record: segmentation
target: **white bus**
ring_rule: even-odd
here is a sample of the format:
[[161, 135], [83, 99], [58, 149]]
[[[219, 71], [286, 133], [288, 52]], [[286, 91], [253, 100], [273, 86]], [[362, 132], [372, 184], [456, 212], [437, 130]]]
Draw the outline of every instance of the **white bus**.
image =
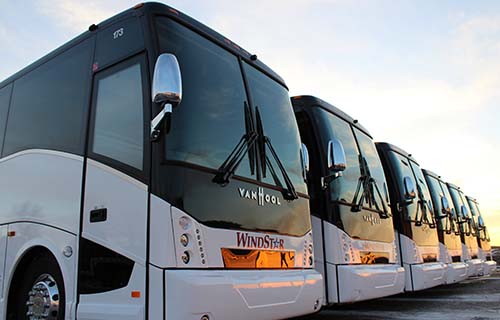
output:
[[493, 260], [492, 256], [489, 232], [479, 209], [479, 205], [476, 199], [466, 195], [466, 199], [472, 215], [472, 221], [478, 243], [479, 255], [479, 259], [483, 260], [483, 275], [489, 275], [497, 268], [497, 263]]
[[446, 283], [446, 265], [440, 256], [440, 246], [431, 198], [423, 173], [417, 161], [409, 154], [403, 150], [388, 143], [377, 143], [377, 147], [389, 185], [389, 192], [394, 219], [394, 225], [400, 253], [400, 262], [404, 266], [406, 274], [405, 291], [418, 291]]
[[461, 234], [462, 250], [462, 254], [468, 266], [468, 276], [480, 276], [484, 273], [482, 261], [479, 256], [479, 248], [472, 218], [469, 212], [468, 206], [464, 194], [459, 187], [451, 183], [447, 183], [448, 189], [450, 193], [455, 211], [456, 211], [459, 218]]
[[302, 140], [309, 150], [310, 164], [308, 180], [315, 247], [316, 268], [323, 274], [325, 281], [325, 301], [326, 305], [371, 299], [401, 293], [404, 289], [404, 270], [398, 263], [391, 211], [388, 202], [385, 176], [372, 138], [366, 129], [348, 115], [323, 100], [309, 96], [292, 97], [295, 114], [298, 122]]
[[460, 226], [457, 214], [454, 208], [451, 208], [452, 200], [445, 182], [436, 173], [424, 169], [422, 170], [431, 195], [437, 227], [441, 257], [443, 262], [447, 263], [446, 284], [460, 282], [468, 277], [468, 267], [462, 254], [462, 250], [460, 234]]
[[313, 242], [300, 139], [287, 89], [281, 78], [257, 59], [229, 40], [174, 9], [160, 4], [141, 4], [101, 23], [32, 65], [0, 83], [0, 293], [0, 318], [9, 320], [30, 319], [155, 319], [279, 319], [315, 312], [322, 306], [322, 276], [314, 269]]

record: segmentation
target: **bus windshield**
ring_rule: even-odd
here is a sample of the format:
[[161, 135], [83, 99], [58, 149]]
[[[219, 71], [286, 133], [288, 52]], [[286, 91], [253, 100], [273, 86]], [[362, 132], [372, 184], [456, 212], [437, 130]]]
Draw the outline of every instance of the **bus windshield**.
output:
[[[347, 121], [321, 108], [314, 108], [315, 116], [320, 122], [320, 129], [324, 132], [321, 136], [324, 150], [328, 149], [328, 141], [335, 138], [341, 141], [346, 155], [346, 168], [339, 177], [333, 180], [330, 185], [330, 195], [331, 201], [336, 203], [344, 231], [352, 237], [367, 240], [389, 242], [394, 240], [392, 219], [387, 197], [386, 180], [374, 143], [370, 137], [356, 128], [352, 127]], [[366, 178], [370, 180], [370, 184], [363, 184]]]
[[[266, 207], [238, 208], [239, 196], [251, 200], [258, 195], [257, 187], [253, 188], [249, 183], [280, 191], [287, 188], [285, 177], [278, 164], [282, 164], [294, 190], [300, 194], [307, 194], [307, 187], [303, 177], [300, 150], [300, 138], [287, 89], [273, 79], [215, 43], [181, 24], [166, 17], [158, 17], [156, 21], [160, 52], [174, 54], [178, 59], [182, 75], [183, 95], [181, 103], [173, 109], [171, 127], [167, 135], [164, 149], [166, 163], [195, 169], [214, 175], [230, 155], [240, 141], [251, 129], [254, 133], [257, 122], [262, 125], [262, 134], [269, 142], [264, 149], [269, 160], [265, 178], [260, 172], [264, 172], [261, 158], [258, 162], [257, 157], [265, 152], [257, 152], [257, 142], [248, 150], [234, 172], [233, 178], [246, 183], [245, 188], [235, 188], [237, 183], [230, 179], [228, 187], [237, 189], [228, 197], [228, 188], [222, 188], [210, 179], [197, 180], [198, 185], [204, 184], [204, 195], [190, 193], [192, 201], [188, 204], [183, 200], [184, 209], [196, 219], [210, 226], [235, 229], [272, 231], [293, 235], [304, 235], [310, 228], [306, 199], [300, 199], [289, 202], [275, 200]], [[227, 205], [214, 204], [214, 197], [218, 197]], [[204, 202], [208, 196], [208, 191], [212, 196], [211, 203]], [[270, 144], [279, 158], [272, 157]]]
[[[438, 239], [436, 230], [433, 224], [432, 210], [428, 205], [428, 201], [430, 201], [430, 195], [426, 186], [419, 178], [424, 179], [420, 167], [407, 158], [391, 150], [388, 155], [395, 158], [391, 160], [395, 167], [396, 175], [396, 181], [400, 190], [400, 194], [403, 195], [404, 191], [403, 181], [404, 177], [410, 178], [417, 190], [415, 190], [417, 194], [415, 199], [411, 202], [405, 203], [406, 211], [407, 212], [404, 219], [410, 222], [412, 235], [412, 239], [419, 245], [423, 246], [438, 245]], [[421, 173], [416, 174], [417, 171]]]

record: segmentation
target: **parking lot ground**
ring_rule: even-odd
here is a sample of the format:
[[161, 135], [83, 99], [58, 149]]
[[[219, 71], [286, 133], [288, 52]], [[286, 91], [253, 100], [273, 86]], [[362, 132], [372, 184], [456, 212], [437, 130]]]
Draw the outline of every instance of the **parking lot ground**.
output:
[[317, 314], [295, 319], [296, 320], [344, 320], [348, 319], [357, 320], [393, 320], [400, 319], [411, 320], [415, 319], [424, 320], [444, 320], [448, 319], [459, 320], [500, 320], [500, 271], [498, 271], [488, 277], [469, 279], [457, 284], [442, 286], [414, 293], [407, 293], [380, 299], [343, 305], [323, 310]]

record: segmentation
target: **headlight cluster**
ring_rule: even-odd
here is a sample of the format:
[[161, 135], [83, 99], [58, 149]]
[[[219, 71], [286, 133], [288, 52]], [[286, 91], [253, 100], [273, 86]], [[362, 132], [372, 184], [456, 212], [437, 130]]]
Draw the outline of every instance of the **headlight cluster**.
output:
[[303, 267], [314, 267], [314, 253], [313, 240], [312, 233], [309, 233], [305, 240], [304, 240], [303, 261]]
[[[181, 216], [178, 220], [178, 224], [180, 228], [178, 235], [178, 244], [175, 246], [180, 250], [177, 250], [180, 260], [185, 265], [196, 264], [195, 260], [202, 265], [206, 264], [205, 252], [204, 251], [202, 238], [200, 230], [194, 221], [190, 218], [186, 216]], [[195, 259], [197, 255], [200, 259]]]

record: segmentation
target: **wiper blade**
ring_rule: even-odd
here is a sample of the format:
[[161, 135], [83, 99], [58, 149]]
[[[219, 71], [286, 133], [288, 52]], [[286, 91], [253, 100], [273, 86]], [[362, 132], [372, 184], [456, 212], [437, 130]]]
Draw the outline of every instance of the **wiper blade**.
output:
[[[436, 223], [433, 215], [433, 211], [425, 197], [419, 181], [415, 181], [417, 182], [417, 190], [419, 199], [417, 205], [417, 211], [415, 217], [415, 225], [420, 226], [423, 224], [428, 224], [430, 228], [436, 228]], [[422, 212], [419, 219], [419, 213], [420, 209]], [[430, 219], [428, 218], [430, 214]]]
[[[380, 218], [385, 219], [390, 217], [390, 215], [384, 201], [384, 199], [376, 181], [372, 176], [367, 162], [363, 155], [359, 155], [360, 170], [361, 172], [351, 206], [351, 211], [358, 212], [362, 210], [363, 204], [366, 200], [370, 207], [375, 206], [375, 210], [379, 212]], [[381, 201], [382, 208], [381, 209], [375, 198], [375, 194], [379, 197]], [[358, 197], [362, 187], [363, 191], [358, 200]]]
[[245, 124], [247, 133], [243, 135], [238, 143], [226, 159], [218, 169], [216, 174], [212, 181], [221, 185], [224, 186], [228, 184], [230, 179], [233, 175], [247, 153], [249, 154], [249, 159], [252, 176], [255, 170], [254, 146], [258, 136], [256, 132], [252, 130], [252, 122], [249, 107], [245, 101]]
[[[258, 107], [256, 107], [256, 111], [257, 131], [260, 138], [260, 142], [259, 147], [261, 159], [262, 169], [262, 173], [263, 177], [266, 177], [266, 168], [268, 168], [272, 176], [275, 183], [280, 189], [284, 199], [290, 201], [298, 199], [298, 195], [288, 174], [282, 162], [276, 152], [269, 138], [265, 136], [259, 111]], [[269, 158], [266, 153], [266, 146], [268, 147], [273, 158], [277, 164], [280, 171], [285, 182], [286, 188], [284, 188]]]

